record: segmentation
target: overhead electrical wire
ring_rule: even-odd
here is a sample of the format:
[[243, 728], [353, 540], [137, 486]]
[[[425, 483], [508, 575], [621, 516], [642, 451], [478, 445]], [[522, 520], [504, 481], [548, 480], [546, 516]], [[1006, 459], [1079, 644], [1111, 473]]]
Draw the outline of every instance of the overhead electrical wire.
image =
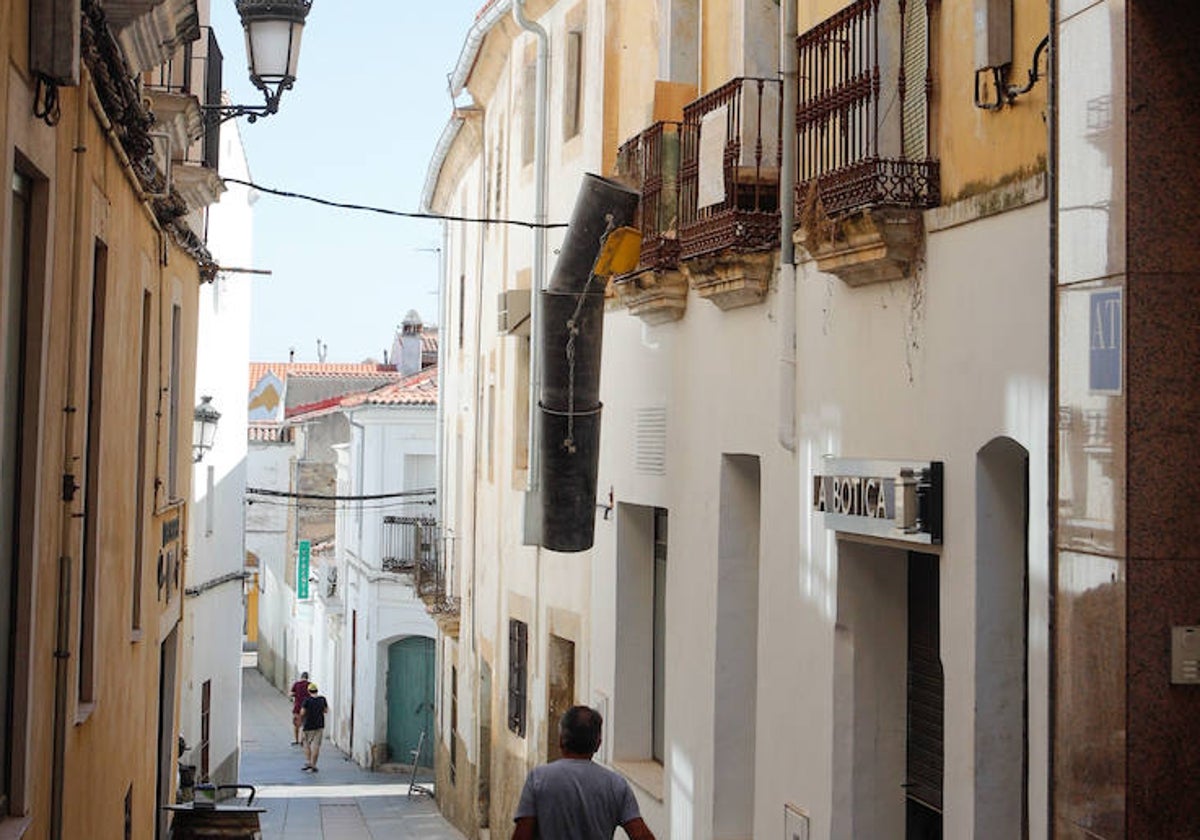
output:
[[427, 502], [376, 502], [372, 503], [352, 502], [336, 502], [329, 504], [319, 504], [312, 502], [296, 502], [292, 499], [262, 499], [246, 498], [246, 505], [264, 505], [270, 508], [294, 508], [298, 510], [331, 511], [398, 511], [401, 515], [405, 511], [419, 512], [437, 505], [432, 499]]
[[524, 220], [469, 217], [405, 211], [360, 204], [342, 202], [299, 193], [262, 186], [253, 182], [225, 176], [222, 180], [228, 184], [235, 184], [247, 187], [266, 194], [307, 201], [329, 207], [375, 213], [396, 217], [482, 224], [511, 225], [534, 229], [546, 229], [567, 228], [567, 223], [541, 223]]
[[307, 493], [260, 488], [247, 487], [245, 491], [248, 495], [295, 499], [326, 501], [358, 501], [402, 498], [418, 496], [432, 496], [436, 493], [436, 488], [423, 488], [389, 493], [373, 494], [347, 495]]

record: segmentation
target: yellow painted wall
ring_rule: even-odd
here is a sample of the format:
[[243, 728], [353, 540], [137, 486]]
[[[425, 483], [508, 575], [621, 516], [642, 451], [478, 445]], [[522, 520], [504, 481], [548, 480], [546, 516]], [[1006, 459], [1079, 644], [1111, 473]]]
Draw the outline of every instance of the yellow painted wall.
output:
[[[199, 276], [195, 261], [157, 228], [88, 94], [91, 80], [85, 71], [81, 87], [61, 89], [61, 119], [52, 127], [33, 117], [33, 86], [28, 70], [28, 1], [0, 0], [0, 133], [5, 187], [0, 200], [0, 266], [7, 270], [10, 252], [11, 174], [16, 165], [35, 177], [34, 282], [28, 309], [23, 478], [25, 542], [18, 595], [16, 765], [25, 789], [16, 788], [9, 818], [0, 817], [0, 835], [22, 814], [30, 823], [26, 837], [49, 837], [54, 746], [55, 644], [60, 555], [71, 558], [70, 631], [67, 638], [63, 837], [123, 837], [125, 795], [132, 786], [134, 838], [154, 837], [160, 642], [178, 620], [182, 599], [178, 593], [159, 599], [155, 569], [162, 527], [154, 512], [170, 501], [153, 489], [166, 479], [166, 387], [172, 303], [182, 308], [177, 468], [179, 493], [186, 494], [191, 483], [191, 422]], [[99, 519], [95, 702], [89, 707], [78, 703], [79, 573], [82, 533], [83, 490], [69, 503], [61, 499], [62, 475], [71, 472], [80, 484], [87, 417], [87, 380], [94, 243], [99, 237], [107, 246], [106, 330], [98, 469], [99, 491], [86, 503]], [[141, 383], [142, 293], [151, 294], [150, 371], [146, 416], [137, 416]], [[131, 628], [134, 557], [142, 556], [142, 631]], [[135, 533], [139, 426], [146, 449], [141, 533]], [[184, 524], [186, 499], [177, 501]], [[161, 392], [163, 419], [155, 419]]]
[[662, 25], [657, 16], [657, 3], [650, 8], [643, 0], [610, 0], [607, 7], [607, 31], [604, 44], [605, 100], [604, 171], [611, 173], [615, 164], [617, 150], [620, 145], [649, 126], [653, 120], [655, 84], [658, 70], [658, 52]]
[[731, 0], [701, 0], [701, 15], [700, 84], [701, 92], [711, 91], [728, 81], [739, 73], [735, 73], [731, 24], [733, 12]]
[[[941, 160], [943, 204], [973, 194], [996, 184], [1044, 170], [1048, 138], [1046, 107], [1046, 79], [1039, 81], [1029, 93], [1017, 99], [1014, 105], [993, 113], [974, 107], [974, 63], [972, 3], [939, 3], [940, 31], [935, 58], [938, 76], [935, 97], [937, 148]], [[1024, 85], [1036, 45], [1047, 34], [1048, 14], [1045, 0], [1014, 0], [1013, 31], [1014, 48], [1010, 84]]]

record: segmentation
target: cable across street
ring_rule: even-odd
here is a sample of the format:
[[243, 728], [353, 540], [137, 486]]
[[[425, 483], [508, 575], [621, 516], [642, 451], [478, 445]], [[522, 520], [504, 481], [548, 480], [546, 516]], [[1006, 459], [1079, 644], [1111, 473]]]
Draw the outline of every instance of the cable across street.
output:
[[306, 500], [353, 501], [361, 501], [410, 497], [419, 496], [427, 496], [435, 494], [435, 488], [427, 488], [378, 494], [354, 495], [347, 495], [306, 493], [260, 488], [246, 487], [246, 495]]
[[567, 228], [567, 223], [544, 223], [521, 220], [469, 217], [405, 211], [360, 204], [341, 202], [309, 195], [266, 187], [249, 181], [228, 177], [222, 179], [227, 184], [235, 184], [245, 186], [263, 193], [281, 197], [299, 199], [330, 207], [376, 213], [384, 215], [408, 218], [468, 223], [510, 225], [534, 229], [546, 229]]

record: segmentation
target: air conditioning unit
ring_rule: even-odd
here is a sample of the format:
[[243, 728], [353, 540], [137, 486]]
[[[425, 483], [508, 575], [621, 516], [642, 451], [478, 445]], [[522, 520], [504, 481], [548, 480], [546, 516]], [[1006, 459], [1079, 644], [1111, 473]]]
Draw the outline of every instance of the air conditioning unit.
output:
[[497, 307], [497, 328], [499, 333], [505, 335], [519, 335], [528, 337], [530, 333], [530, 289], [514, 289], [500, 292], [498, 296]]

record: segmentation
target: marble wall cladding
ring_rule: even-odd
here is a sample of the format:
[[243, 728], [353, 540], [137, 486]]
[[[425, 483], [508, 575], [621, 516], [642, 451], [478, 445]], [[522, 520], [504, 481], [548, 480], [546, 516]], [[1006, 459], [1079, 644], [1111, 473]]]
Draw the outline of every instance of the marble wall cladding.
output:
[[1197, 92], [1200, 88], [1200, 62], [1196, 62], [1196, 45], [1200, 37], [1200, 10], [1195, 3], [1180, 3], [1175, 0], [1140, 0], [1129, 5], [1127, 27], [1130, 62], [1127, 101], [1127, 137], [1128, 268], [1129, 272], [1200, 272], [1200, 201], [1200, 168], [1196, 164], [1195, 147], [1200, 136], [1200, 109], [1197, 105]]
[[1200, 715], [1200, 686], [1170, 684], [1171, 626], [1200, 624], [1200, 563], [1195, 560], [1149, 560], [1130, 557], [1127, 570], [1128, 720], [1128, 837], [1133, 838], [1194, 838], [1200, 834], [1200, 796], [1196, 796], [1196, 780], [1200, 778], [1200, 751], [1195, 736]]
[[[1200, 558], [1200, 522], [1195, 503], [1200, 494], [1200, 377], [1200, 272], [1185, 274], [1130, 274], [1127, 286], [1127, 366], [1130, 373], [1128, 385], [1127, 506], [1129, 556], [1136, 558]], [[1200, 255], [1200, 235], [1190, 241], [1193, 249]], [[1200, 623], [1200, 605], [1195, 619]]]
[[1059, 313], [1058, 508], [1057, 544], [1059, 548], [1113, 556], [1123, 555], [1125, 541], [1126, 407], [1125, 402], [1122, 310], [1125, 290], [1122, 277], [1059, 288]]
[[1125, 3], [1121, 0], [1093, 3], [1065, 3], [1064, 8], [1075, 9], [1070, 15], [1062, 15], [1058, 31], [1060, 104], [1058, 114], [1059, 143], [1058, 218], [1059, 233], [1058, 280], [1066, 284], [1124, 273], [1126, 256], [1125, 197], [1126, 167], [1125, 68]]
[[1056, 838], [1082, 837], [1115, 840], [1125, 839], [1126, 731], [1126, 592], [1125, 563], [1122, 559], [1063, 551], [1059, 553], [1055, 614], [1057, 634], [1054, 777]]

